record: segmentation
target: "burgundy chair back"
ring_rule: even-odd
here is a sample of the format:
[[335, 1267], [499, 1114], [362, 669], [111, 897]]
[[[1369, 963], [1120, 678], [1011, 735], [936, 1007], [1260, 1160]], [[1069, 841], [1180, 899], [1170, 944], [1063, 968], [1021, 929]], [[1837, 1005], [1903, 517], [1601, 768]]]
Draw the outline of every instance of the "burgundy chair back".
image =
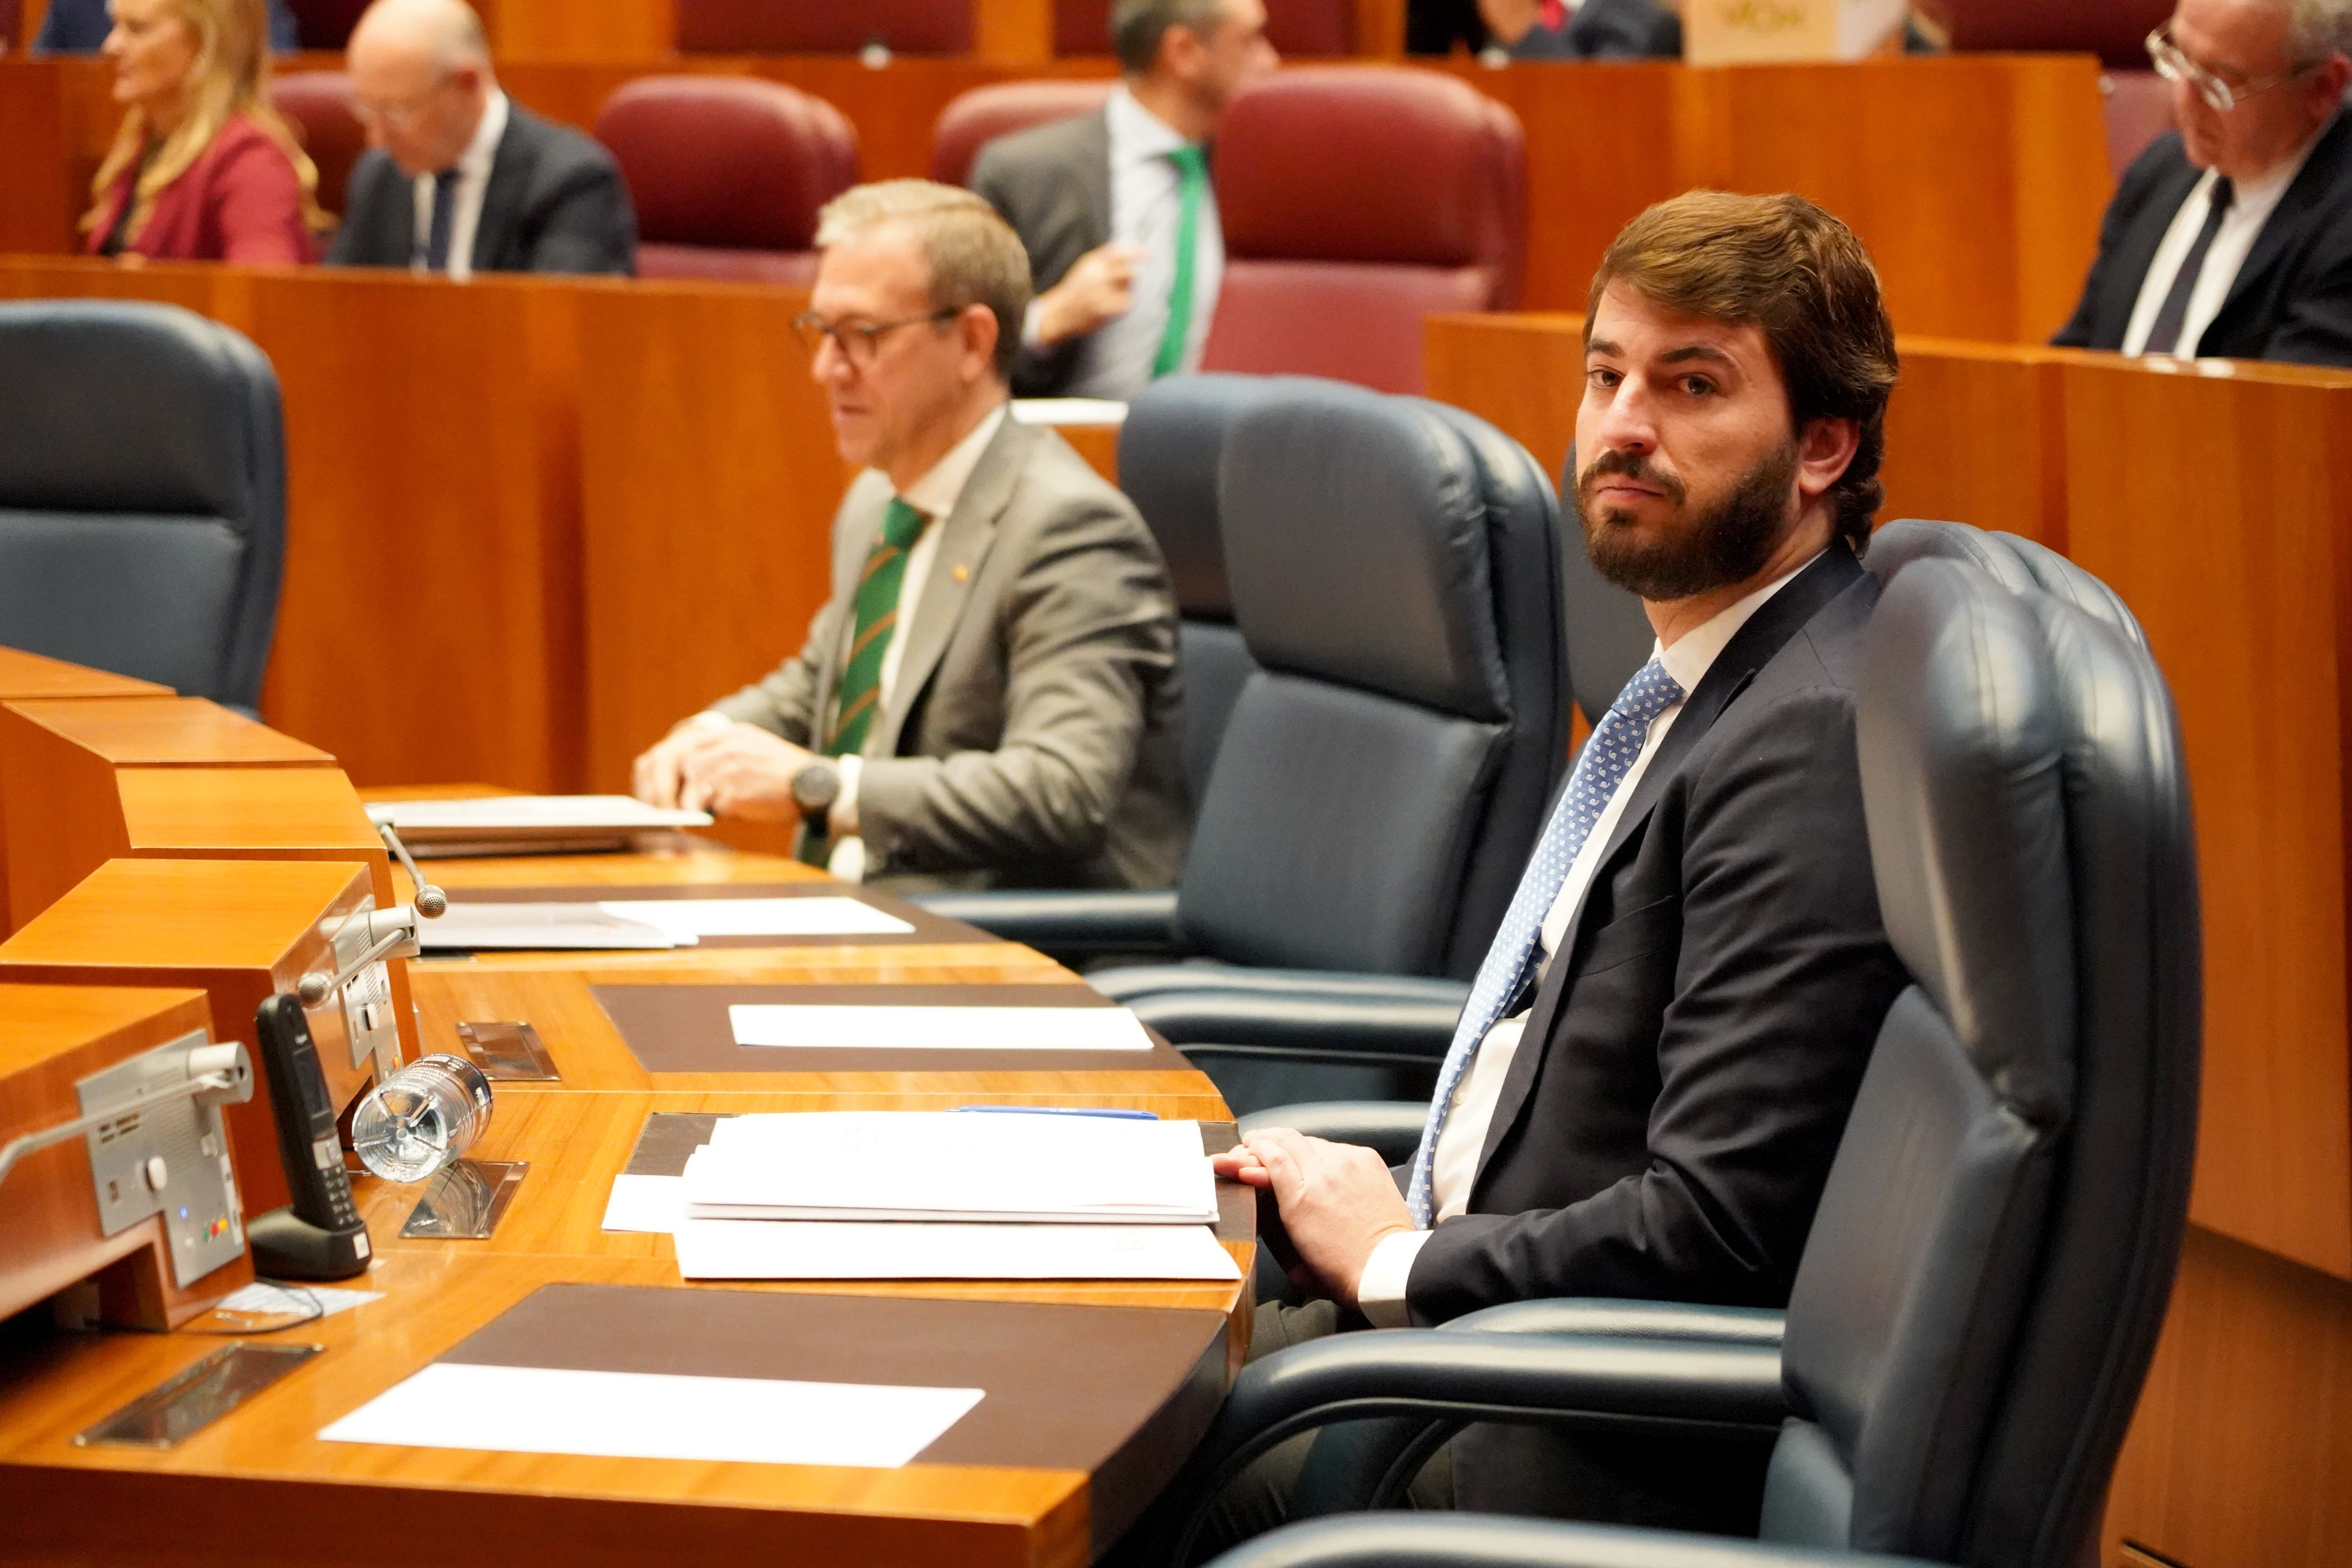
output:
[[859, 179], [856, 130], [833, 105], [783, 84], [755, 78], [689, 75], [640, 78], [614, 91], [598, 116], [594, 134], [612, 152], [628, 184], [639, 227], [638, 275], [648, 278], [713, 278], [805, 284], [815, 273], [814, 233], [820, 208]]
[[2111, 170], [2119, 177], [2153, 142], [2175, 127], [2171, 85], [2152, 70], [2115, 70], [2102, 78], [2103, 109]]
[[321, 207], [340, 216], [344, 211], [349, 172], [366, 146], [365, 131], [352, 109], [348, 78], [341, 72], [309, 71], [273, 75], [268, 85], [271, 105], [296, 132], [318, 172], [317, 198]]
[[1319, 374], [1391, 392], [1418, 393], [1423, 385], [1423, 319], [1433, 312], [1511, 309], [1517, 302], [1525, 265], [1524, 133], [1515, 114], [1455, 78], [1402, 67], [1308, 67], [1286, 68], [1234, 98], [1218, 129], [1213, 165], [1228, 262], [1202, 368], [1209, 370]]
[[676, 0], [677, 47], [687, 53], [856, 53], [875, 42], [900, 54], [952, 55], [970, 53], [973, 45], [972, 0]]
[[1021, 80], [996, 84], [967, 91], [950, 101], [935, 122], [930, 178], [944, 184], [963, 185], [982, 147], [997, 138], [1038, 125], [1076, 118], [1099, 110], [1115, 85], [1113, 79]]
[[[1353, 54], [1353, 8], [1347, 0], [1266, 0], [1268, 40], [1285, 57], [1337, 57]], [[1058, 56], [1107, 56], [1114, 53], [1108, 27], [1109, 0], [1055, 0], [1055, 53]]]
[[2175, 0], [1943, 0], [1952, 49], [1976, 52], [2056, 50], [2093, 52], [2112, 68], [2147, 68], [2146, 35], [2170, 16]]

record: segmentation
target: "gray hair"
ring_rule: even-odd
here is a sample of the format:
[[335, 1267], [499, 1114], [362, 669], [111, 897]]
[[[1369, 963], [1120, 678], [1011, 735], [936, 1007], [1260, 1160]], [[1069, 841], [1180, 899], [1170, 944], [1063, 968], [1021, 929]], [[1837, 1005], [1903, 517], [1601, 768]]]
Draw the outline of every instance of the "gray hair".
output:
[[2289, 24], [2286, 44], [2287, 58], [2294, 63], [2316, 62], [2336, 54], [2352, 54], [2352, 0], [2289, 0]]
[[1224, 10], [1225, 0], [1111, 0], [1109, 26], [1114, 51], [1125, 73], [1139, 76], [1150, 70], [1157, 57], [1162, 36], [1171, 26], [1182, 26], [1206, 39]]
[[999, 325], [994, 363], [1000, 374], [1007, 374], [1021, 342], [1023, 321], [1033, 292], [1028, 260], [1018, 236], [985, 200], [969, 191], [924, 180], [902, 178], [854, 186], [826, 204], [820, 211], [815, 244], [822, 250], [879, 227], [903, 224], [914, 233], [929, 273], [929, 297], [934, 309], [961, 310], [975, 303], [987, 306]]

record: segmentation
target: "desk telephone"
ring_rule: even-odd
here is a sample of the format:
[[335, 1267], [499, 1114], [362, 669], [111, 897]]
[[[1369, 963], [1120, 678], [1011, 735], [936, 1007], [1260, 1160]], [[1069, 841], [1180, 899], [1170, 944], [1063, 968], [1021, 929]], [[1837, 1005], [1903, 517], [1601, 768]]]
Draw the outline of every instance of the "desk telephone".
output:
[[257, 1270], [268, 1277], [294, 1279], [345, 1279], [367, 1268], [371, 1251], [366, 1226], [356, 1211], [338, 1136], [336, 1114], [299, 998], [281, 994], [264, 1002], [257, 1012], [257, 1035], [276, 1120], [281, 1158], [293, 1199], [290, 1205], [253, 1217], [247, 1226]]

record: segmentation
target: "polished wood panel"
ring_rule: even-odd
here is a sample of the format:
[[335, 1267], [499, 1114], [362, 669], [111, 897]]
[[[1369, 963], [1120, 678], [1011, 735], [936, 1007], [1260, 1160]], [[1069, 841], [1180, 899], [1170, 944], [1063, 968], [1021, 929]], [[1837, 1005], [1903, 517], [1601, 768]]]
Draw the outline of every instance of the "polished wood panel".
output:
[[8, 703], [8, 712], [29, 726], [109, 765], [152, 767], [332, 767], [334, 755], [270, 729], [202, 698], [159, 697], [131, 700], [79, 699], [32, 700]]
[[81, 666], [15, 648], [0, 647], [0, 701], [60, 698], [163, 697], [173, 695], [170, 688], [150, 681]]

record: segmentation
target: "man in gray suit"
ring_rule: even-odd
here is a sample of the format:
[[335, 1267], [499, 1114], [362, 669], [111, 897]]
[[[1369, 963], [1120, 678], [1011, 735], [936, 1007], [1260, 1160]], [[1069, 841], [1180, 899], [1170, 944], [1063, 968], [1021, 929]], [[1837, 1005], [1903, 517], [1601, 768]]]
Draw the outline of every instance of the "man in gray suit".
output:
[[685, 721], [635, 763], [635, 791], [646, 801], [754, 819], [802, 820], [803, 857], [853, 880], [886, 876], [902, 886], [1158, 887], [1173, 881], [1188, 830], [1180, 763], [1176, 610], [1162, 558], [1135, 509], [1055, 433], [1011, 419], [1005, 374], [1030, 287], [1018, 239], [982, 200], [954, 188], [902, 179], [852, 189], [820, 216], [821, 262], [808, 312], [795, 322], [829, 402], [839, 452], [861, 468], [835, 519], [833, 595], [814, 618], [804, 647], [766, 678]]
[[1101, 112], [1002, 137], [981, 150], [970, 181], [1021, 236], [1039, 292], [1026, 313], [1012, 383], [1020, 395], [1128, 398], [1156, 376], [1199, 367], [1224, 266], [1223, 240], [1207, 167], [1206, 139], [1231, 94], [1276, 67], [1262, 0], [1113, 0], [1110, 29], [1125, 78]]

